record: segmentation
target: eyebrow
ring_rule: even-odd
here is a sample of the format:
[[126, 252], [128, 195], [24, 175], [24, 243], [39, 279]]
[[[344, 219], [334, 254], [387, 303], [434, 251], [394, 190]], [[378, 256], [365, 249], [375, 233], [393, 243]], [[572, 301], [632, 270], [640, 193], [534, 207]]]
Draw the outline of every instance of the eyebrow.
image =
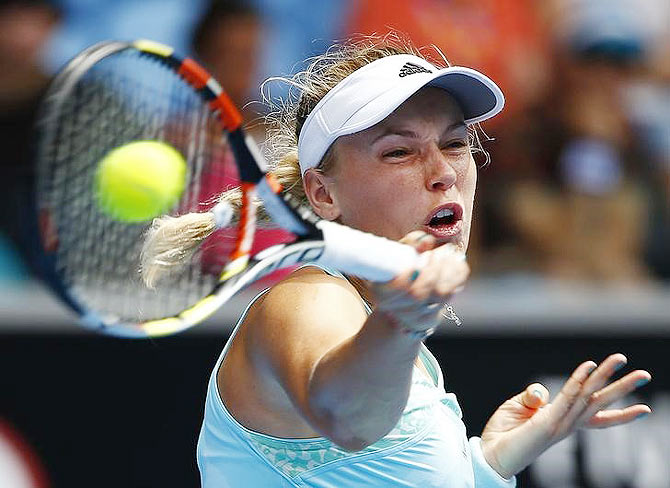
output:
[[[372, 144], [385, 137], [391, 135], [399, 135], [404, 137], [413, 138], [417, 138], [419, 137], [417, 133], [411, 130], [401, 129], [400, 128], [388, 127], [380, 134], [372, 140]], [[466, 128], [466, 122], [460, 121], [454, 123], [450, 125], [445, 129], [444, 134], [449, 133], [457, 129], [462, 128]]]

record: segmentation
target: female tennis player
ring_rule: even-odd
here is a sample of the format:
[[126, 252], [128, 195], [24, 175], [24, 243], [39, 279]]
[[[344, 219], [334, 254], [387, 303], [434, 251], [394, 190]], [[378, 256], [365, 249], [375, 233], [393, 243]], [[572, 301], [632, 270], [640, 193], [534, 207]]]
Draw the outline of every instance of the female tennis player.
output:
[[442, 305], [466, 283], [470, 271], [466, 258], [477, 175], [473, 152], [479, 148], [473, 125], [500, 112], [505, 99], [496, 84], [478, 71], [454, 67], [441, 68], [441, 61], [428, 62], [416, 48], [389, 38], [352, 42], [336, 46], [289, 82], [301, 92], [294, 105], [285, 105], [271, 145], [283, 155], [274, 162], [274, 172], [321, 217], [412, 245], [422, 255], [421, 264], [383, 285], [371, 285], [342, 276], [335, 270], [306, 265], [256, 297], [246, 308], [216, 364], [210, 380], [197, 452], [203, 487], [245, 486], [254, 487], [514, 487], [516, 475], [544, 451], [579, 428], [600, 428], [627, 423], [651, 410], [645, 404], [610, 411], [606, 407], [651, 379], [649, 373], [638, 369], [611, 383], [612, 374], [627, 362], [622, 354], [613, 354], [598, 365], [589, 360], [578, 366], [550, 405], [548, 389], [537, 383], [506, 401], [493, 415], [480, 436], [468, 439], [456, 395], [445, 391], [440, 367], [422, 342], [444, 319]]

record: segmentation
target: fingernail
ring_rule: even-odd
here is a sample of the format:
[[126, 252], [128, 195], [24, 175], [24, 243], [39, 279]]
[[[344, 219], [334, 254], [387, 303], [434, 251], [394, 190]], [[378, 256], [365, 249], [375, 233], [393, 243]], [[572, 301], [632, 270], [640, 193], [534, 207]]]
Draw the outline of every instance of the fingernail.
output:
[[637, 415], [636, 419], [640, 419], [648, 416], [649, 414], [649, 412], [643, 412], [638, 415]]
[[638, 388], [643, 386], [649, 383], [651, 379], [647, 378], [641, 378], [636, 382], [635, 387]]
[[588, 374], [590, 375], [597, 367], [597, 365], [593, 364], [595, 365], [590, 365], [587, 373]]
[[615, 365], [614, 370], [615, 372], [618, 371], [623, 368], [626, 364], [626, 362], [622, 362]]
[[420, 273], [420, 271], [418, 270], [414, 270], [411, 276], [410, 275], [410, 280], [411, 282], [415, 281], [418, 277]]
[[543, 398], [543, 394], [541, 390], [537, 389], [534, 389], [532, 393], [535, 396], [540, 399], [542, 399]]

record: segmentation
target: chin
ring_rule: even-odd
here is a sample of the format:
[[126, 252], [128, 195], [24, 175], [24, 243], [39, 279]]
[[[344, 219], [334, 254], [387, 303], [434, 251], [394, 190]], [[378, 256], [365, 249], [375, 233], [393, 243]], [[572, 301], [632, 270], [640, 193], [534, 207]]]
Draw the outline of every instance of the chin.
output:
[[462, 226], [457, 232], [451, 233], [443, 232], [429, 228], [430, 227], [422, 229], [432, 235], [436, 239], [437, 247], [448, 243], [454, 245], [463, 253], [467, 250], [469, 238], [469, 232]]

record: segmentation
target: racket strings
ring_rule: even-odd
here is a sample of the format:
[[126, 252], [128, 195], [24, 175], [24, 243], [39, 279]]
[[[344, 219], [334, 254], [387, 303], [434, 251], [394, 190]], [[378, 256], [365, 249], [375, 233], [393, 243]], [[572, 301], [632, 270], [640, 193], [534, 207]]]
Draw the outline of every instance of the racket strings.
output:
[[[200, 198], [205, 194], [214, 195], [214, 190], [201, 183], [212, 171], [223, 173], [225, 168], [211, 168], [212, 162], [226, 153], [219, 123], [198, 95], [166, 67], [133, 54], [119, 54], [102, 60], [81, 78], [63, 103], [57, 125], [59, 129], [50, 146], [52, 160], [43, 193], [44, 206], [48, 208], [58, 233], [59, 245], [56, 257], [56, 267], [66, 284], [85, 306], [127, 321], [138, 322], [178, 313], [211, 291], [218, 279], [217, 274], [202, 268], [202, 251], [198, 251], [184, 270], [171, 278], [168, 285], [150, 291], [139, 280], [139, 255], [147, 224], [130, 224], [113, 220], [101, 212], [97, 204], [93, 183], [98, 162], [112, 149], [132, 141], [145, 139], [166, 141], [182, 153], [189, 162], [188, 185], [176, 209], [180, 213], [203, 210]], [[233, 173], [222, 178], [234, 181], [236, 177]]]

